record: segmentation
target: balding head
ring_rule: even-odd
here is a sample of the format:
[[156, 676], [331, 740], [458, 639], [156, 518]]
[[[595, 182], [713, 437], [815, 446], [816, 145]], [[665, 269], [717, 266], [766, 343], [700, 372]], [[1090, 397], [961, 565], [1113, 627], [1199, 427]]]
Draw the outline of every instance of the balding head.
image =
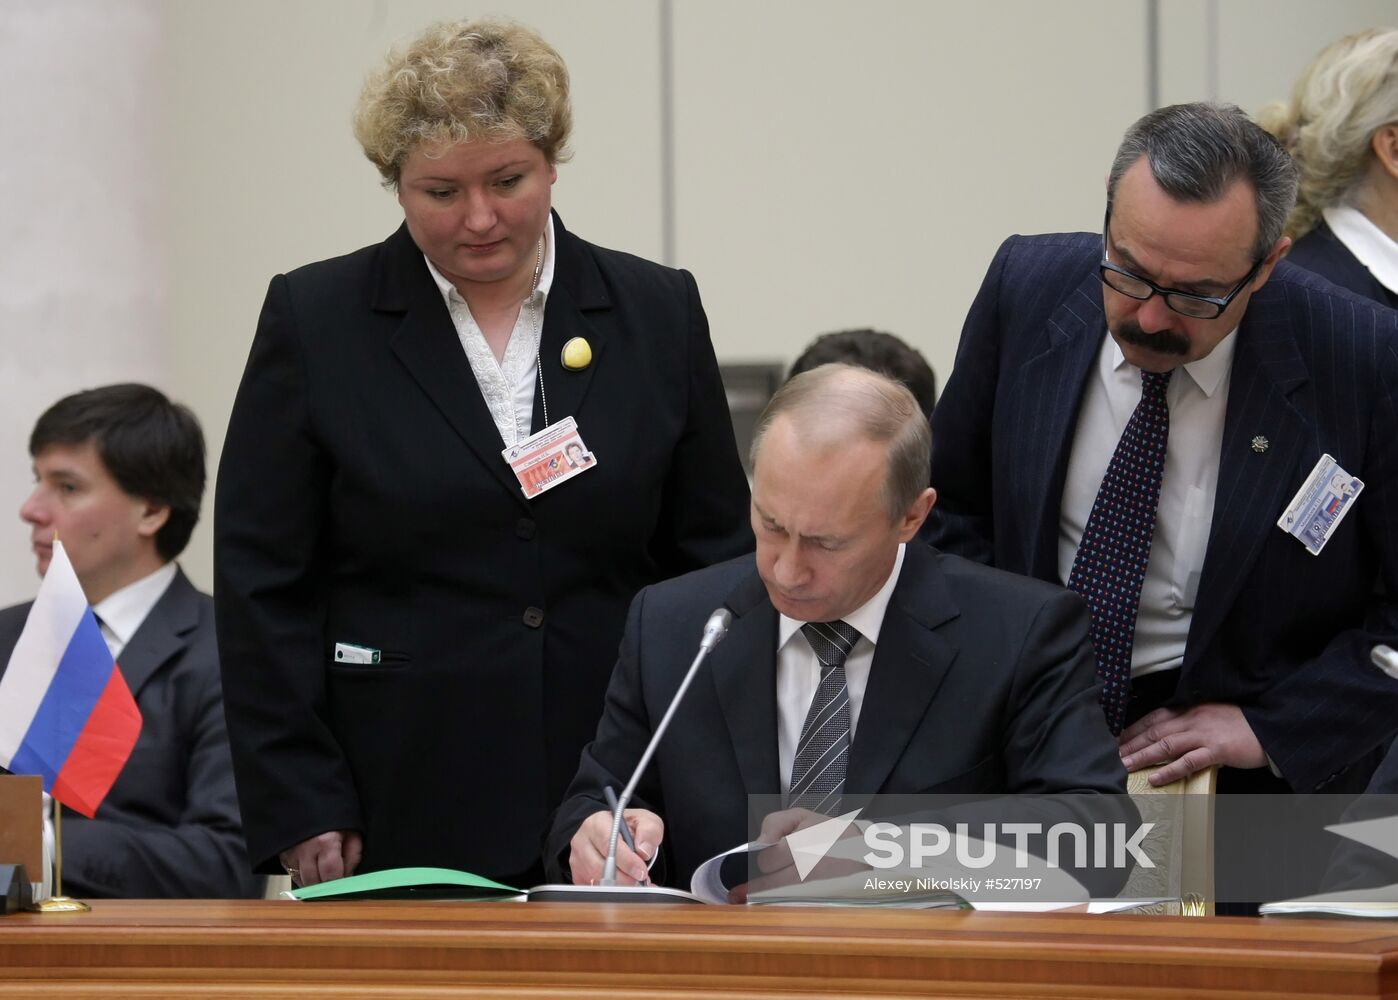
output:
[[901, 544], [912, 541], [936, 500], [929, 486], [929, 432], [925, 418], [908, 389], [877, 373], [842, 365], [827, 365], [794, 377], [776, 394], [760, 420], [755, 437], [752, 511], [757, 567], [775, 609], [797, 621], [834, 621], [864, 606], [890, 578]]
[[931, 435], [928, 422], [912, 393], [902, 384], [867, 369], [844, 364], [827, 364], [792, 377], [778, 390], [764, 410], [755, 429], [750, 456], [754, 471], [758, 467], [763, 441], [772, 424], [779, 418], [788, 423], [799, 440], [814, 450], [836, 450], [853, 440], [868, 441], [886, 446], [887, 462], [882, 487], [882, 505], [892, 519], [900, 518], [929, 484]]

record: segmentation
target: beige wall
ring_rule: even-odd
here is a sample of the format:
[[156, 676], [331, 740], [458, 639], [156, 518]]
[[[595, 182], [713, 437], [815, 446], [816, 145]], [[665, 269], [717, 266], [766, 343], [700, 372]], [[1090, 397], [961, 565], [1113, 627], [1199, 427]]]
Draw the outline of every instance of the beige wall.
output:
[[[1101, 174], [1123, 127], [1144, 111], [1144, 78], [1138, 56], [1143, 24], [1141, 4], [1097, 0], [1066, 5], [1031, 2], [952, 4], [873, 0], [852, 4], [753, 3], [740, 0], [677, 4], [677, 244], [679, 261], [699, 276], [720, 358], [792, 358], [818, 331], [867, 325], [895, 332], [922, 350], [942, 379], [950, 369], [961, 321], [997, 244], [1010, 233], [1095, 228], [1101, 213]], [[1103, 36], [1137, 39], [1130, 48], [1101, 46]]]
[[76, 0], [0, 0], [0, 132], [6, 148], [0, 159], [0, 367], [0, 608], [32, 596], [38, 581], [27, 529], [16, 514], [33, 485], [26, 445], [35, 420], [53, 401], [79, 388], [132, 380], [182, 386], [190, 384], [174, 371], [165, 324], [168, 270], [160, 219], [165, 203], [157, 144], [163, 123], [152, 96], [160, 92], [161, 9], [157, 0], [127, 0], [120, 4], [94, 4]]
[[[929, 0], [674, 0], [675, 263], [696, 273], [722, 360], [790, 359], [817, 331], [868, 324], [897, 332], [923, 350], [944, 381], [951, 365], [961, 320], [995, 246], [1009, 233], [1098, 227], [1102, 210], [1102, 179], [1121, 130], [1146, 109], [1147, 6], [1143, 0], [1008, 0], [954, 3]], [[169, 0], [159, 5], [163, 46], [146, 100], [158, 112], [163, 247], [169, 299], [158, 328], [168, 331], [168, 348], [149, 376], [198, 410], [210, 439], [212, 471], [266, 284], [274, 273], [382, 239], [400, 216], [351, 138], [347, 120], [364, 73], [390, 44], [435, 19], [473, 12], [443, 0]], [[576, 159], [561, 169], [554, 202], [571, 229], [597, 242], [659, 259], [662, 253], [660, 0], [498, 0], [493, 9], [537, 26], [563, 53], [575, 78]], [[1160, 97], [1165, 103], [1215, 95], [1252, 108], [1289, 90], [1290, 81], [1324, 41], [1367, 25], [1398, 22], [1398, 0], [1170, 0], [1160, 4]], [[201, 587], [211, 585], [210, 531], [204, 523], [183, 562]], [[33, 592], [28, 565], [0, 568], [0, 601]], [[0, 504], [21, 496], [28, 469], [22, 453], [0, 457], [9, 489]], [[38, 401], [59, 391], [47, 383], [11, 421], [30, 421]], [[23, 556], [22, 544], [0, 544], [6, 556]], [[6, 316], [7, 355], [18, 349]]]

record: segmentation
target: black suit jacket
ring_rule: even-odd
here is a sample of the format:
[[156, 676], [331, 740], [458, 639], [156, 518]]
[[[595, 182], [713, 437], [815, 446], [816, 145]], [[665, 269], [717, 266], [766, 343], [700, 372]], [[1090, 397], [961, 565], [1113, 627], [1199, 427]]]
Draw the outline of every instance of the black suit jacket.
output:
[[[1398, 728], [1398, 688], [1367, 664], [1369, 648], [1398, 637], [1398, 609], [1372, 587], [1379, 575], [1388, 594], [1398, 593], [1398, 313], [1363, 301], [1284, 261], [1251, 300], [1237, 335], [1211, 531], [1174, 704], [1220, 701], [1240, 706], [1265, 750], [1294, 790], [1312, 791], [1376, 750]], [[1076, 234], [1011, 238], [1001, 246], [966, 320], [952, 376], [934, 414], [932, 481], [940, 497], [924, 531], [932, 544], [1017, 572], [1055, 581], [1061, 496], [1083, 391], [1106, 332], [1100, 277], [1101, 236]], [[1277, 519], [1323, 452], [1366, 483], [1364, 492], [1319, 557], [1276, 527]]]
[[[885, 614], [848, 763], [846, 794], [1121, 793], [1126, 776], [1100, 709], [1084, 603], [1075, 594], [911, 544]], [[669, 880], [686, 888], [695, 866], [757, 833], [749, 821], [748, 795], [779, 795], [775, 653], [779, 617], [749, 556], [643, 590], [633, 602], [603, 717], [551, 831], [545, 858], [556, 867], [567, 861], [568, 841], [585, 818], [605, 806], [603, 787], [623, 788], [691, 661], [711, 609], [725, 604], [735, 615], [730, 630], [694, 681], [639, 786], [633, 805], [654, 810], [664, 818]]]
[[[143, 717], [142, 731], [129, 759], [93, 819], [64, 808], [62, 823], [64, 890], [77, 898], [235, 898], [259, 896], [262, 881], [251, 876], [243, 842], [221, 696], [212, 599], [198, 592], [180, 571], [118, 656], [118, 663]], [[31, 607], [25, 603], [0, 611], [0, 675], [4, 672]]]
[[[231, 418], [218, 477], [215, 529], [216, 591], [228, 713], [250, 856], [269, 871], [279, 851], [327, 829], [363, 831], [364, 869], [436, 864], [514, 879], [537, 867], [541, 837], [597, 721], [628, 602], [641, 586], [751, 549], [748, 493], [698, 291], [690, 274], [590, 245], [567, 232], [555, 217], [556, 269], [545, 312], [540, 353], [551, 421], [572, 415], [597, 462], [574, 480], [527, 501], [501, 455], [503, 446], [425, 260], [404, 227], [383, 243], [273, 278]], [[561, 347], [574, 336], [587, 338], [594, 361], [579, 373], [561, 367]], [[331, 651], [341, 641], [382, 651], [376, 664], [336, 663]], [[533, 427], [544, 425], [537, 391]]]
[[[1324, 888], [1333, 892], [1393, 885], [1398, 882], [1398, 840], [1390, 843], [1388, 851], [1380, 851], [1345, 837], [1335, 849], [1324, 878]], [[1389, 818], [1391, 824], [1398, 824], [1398, 748], [1390, 748], [1374, 773], [1368, 786], [1341, 818], [1341, 824]]]
[[1322, 276], [1332, 282], [1361, 296], [1390, 307], [1398, 305], [1398, 297], [1381, 283], [1339, 239], [1325, 222], [1321, 221], [1309, 232], [1296, 242], [1286, 257], [1288, 261]]

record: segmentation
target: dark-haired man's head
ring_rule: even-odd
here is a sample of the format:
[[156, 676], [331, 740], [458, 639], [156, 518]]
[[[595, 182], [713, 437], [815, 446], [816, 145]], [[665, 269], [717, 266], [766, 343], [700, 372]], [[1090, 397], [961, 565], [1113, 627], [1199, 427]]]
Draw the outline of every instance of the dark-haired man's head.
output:
[[855, 329], [824, 334], [816, 338], [793, 363], [788, 378], [828, 363], [843, 363], [872, 370], [900, 382], [910, 390], [924, 414], [930, 417], [936, 401], [937, 387], [935, 374], [923, 356], [908, 344], [894, 335], [870, 329]]
[[138, 384], [120, 384], [80, 392], [59, 400], [39, 417], [29, 441], [36, 486], [19, 513], [31, 528], [31, 541], [40, 574], [47, 572], [55, 534], [62, 542], [90, 602], [96, 604], [115, 591], [148, 575], [183, 552], [198, 519], [205, 481], [205, 446], [199, 423], [188, 408], [172, 402], [156, 389]]
[[1101, 271], [1107, 326], [1127, 361], [1145, 370], [1164, 372], [1206, 357], [1239, 325], [1252, 295], [1266, 282], [1291, 241], [1281, 233], [1297, 196], [1297, 168], [1282, 145], [1235, 106], [1200, 103], [1162, 107], [1143, 117], [1127, 131], [1109, 173]]

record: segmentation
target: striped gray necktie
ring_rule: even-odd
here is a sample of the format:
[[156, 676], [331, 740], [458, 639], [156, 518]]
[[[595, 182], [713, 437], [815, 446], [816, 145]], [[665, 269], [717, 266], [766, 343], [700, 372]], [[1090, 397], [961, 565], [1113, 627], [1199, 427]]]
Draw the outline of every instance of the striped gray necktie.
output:
[[845, 621], [805, 623], [801, 629], [821, 664], [821, 678], [803, 726], [792, 765], [788, 806], [809, 809], [816, 812], [834, 812], [844, 789], [851, 738], [849, 695], [843, 663], [861, 634]]

